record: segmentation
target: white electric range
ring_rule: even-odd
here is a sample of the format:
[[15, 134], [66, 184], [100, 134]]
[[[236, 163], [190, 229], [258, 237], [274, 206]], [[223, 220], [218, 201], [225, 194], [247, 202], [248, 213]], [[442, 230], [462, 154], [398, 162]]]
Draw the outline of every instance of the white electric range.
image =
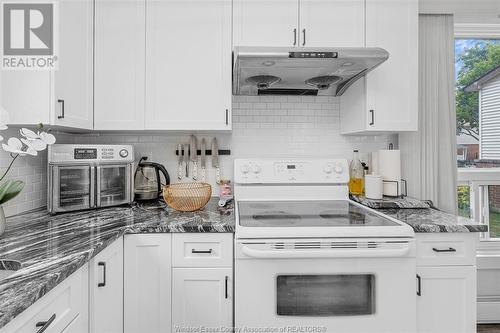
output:
[[416, 332], [416, 273], [414, 233], [412, 227], [349, 200], [348, 189], [349, 174], [347, 161], [340, 159], [237, 159], [234, 164], [235, 180], [236, 231], [235, 248], [235, 329], [260, 331], [309, 332]]

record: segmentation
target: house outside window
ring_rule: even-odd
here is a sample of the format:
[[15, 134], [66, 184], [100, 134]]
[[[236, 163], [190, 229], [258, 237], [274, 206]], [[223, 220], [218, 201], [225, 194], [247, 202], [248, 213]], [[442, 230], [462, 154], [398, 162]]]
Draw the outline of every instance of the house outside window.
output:
[[456, 64], [457, 151], [457, 161], [459, 185], [457, 189], [458, 205], [458, 211], [460, 215], [473, 218], [482, 223], [488, 224], [490, 231], [481, 238], [485, 240], [500, 241], [500, 30], [497, 36], [469, 36], [462, 38], [458, 35], [455, 42]]

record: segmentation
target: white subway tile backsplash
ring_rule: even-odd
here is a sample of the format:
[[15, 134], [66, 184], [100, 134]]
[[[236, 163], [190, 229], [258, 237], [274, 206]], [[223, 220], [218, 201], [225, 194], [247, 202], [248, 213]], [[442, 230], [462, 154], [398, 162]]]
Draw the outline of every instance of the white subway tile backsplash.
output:
[[[234, 158], [277, 157], [318, 157], [349, 158], [356, 147], [364, 158], [368, 152], [384, 148], [391, 142], [396, 143], [397, 136], [384, 135], [374, 136], [342, 136], [340, 132], [339, 99], [335, 97], [318, 96], [233, 96], [233, 129], [231, 133], [196, 133], [200, 143], [202, 136], [206, 138], [209, 150], [212, 137], [217, 136], [220, 149], [231, 149], [232, 156], [220, 156], [222, 174], [224, 178], [231, 179], [233, 174], [232, 165]], [[177, 182], [177, 157], [175, 153], [178, 143], [189, 143], [189, 133], [180, 134], [176, 133], [138, 134], [129, 132], [111, 133], [96, 133], [86, 134], [56, 134], [58, 143], [79, 143], [112, 144], [125, 143], [134, 145], [136, 151], [135, 155], [137, 162], [141, 156], [147, 156], [149, 160], [164, 164], [169, 172], [172, 182]], [[6, 215], [12, 215], [46, 205], [46, 157], [46, 151], [39, 156], [18, 159], [9, 177], [22, 180], [27, 184], [22, 194], [5, 205]], [[207, 164], [207, 179], [214, 187], [214, 195], [218, 195], [218, 189], [215, 185], [215, 174], [209, 157]], [[4, 170], [10, 161], [8, 153], [0, 152], [0, 170]], [[6, 139], [9, 133], [15, 135], [14, 129], [2, 133]]]

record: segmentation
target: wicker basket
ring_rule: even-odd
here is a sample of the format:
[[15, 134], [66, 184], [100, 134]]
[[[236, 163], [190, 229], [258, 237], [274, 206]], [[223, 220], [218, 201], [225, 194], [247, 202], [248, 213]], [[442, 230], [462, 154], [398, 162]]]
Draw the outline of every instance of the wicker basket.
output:
[[204, 207], [210, 199], [212, 192], [212, 188], [210, 184], [206, 183], [179, 183], [168, 185], [163, 187], [163, 196], [166, 203], [175, 210], [185, 212], [190, 212], [198, 210]]

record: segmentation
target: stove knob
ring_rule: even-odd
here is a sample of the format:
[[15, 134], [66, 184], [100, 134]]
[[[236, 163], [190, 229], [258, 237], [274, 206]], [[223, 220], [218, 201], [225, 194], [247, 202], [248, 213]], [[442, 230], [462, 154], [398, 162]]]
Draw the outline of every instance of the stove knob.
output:
[[331, 165], [326, 165], [323, 170], [325, 174], [326, 173], [327, 174], [331, 174], [333, 171], [333, 169]]
[[342, 174], [344, 170], [342, 166], [343, 165], [337, 164], [334, 169], [335, 173], [338, 174]]
[[120, 157], [125, 158], [129, 155], [129, 152], [125, 149], [121, 149], [119, 153]]
[[240, 170], [243, 175], [246, 175], [249, 171], [249, 169], [247, 165], [243, 165]]
[[255, 174], [259, 174], [262, 170], [262, 168], [258, 165], [254, 165], [252, 169], [253, 173]]

